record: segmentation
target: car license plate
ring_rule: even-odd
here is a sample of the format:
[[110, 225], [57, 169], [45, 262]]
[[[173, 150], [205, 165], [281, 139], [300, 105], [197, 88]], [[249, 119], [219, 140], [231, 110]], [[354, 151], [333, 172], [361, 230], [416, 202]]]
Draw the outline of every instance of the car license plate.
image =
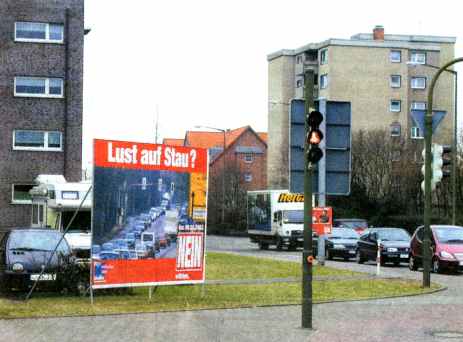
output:
[[[33, 281], [38, 281], [36, 280], [43, 281], [51, 281], [56, 280], [56, 274], [43, 274], [40, 276], [40, 274], [31, 274], [30, 278], [32, 282]], [[38, 278], [40, 277], [40, 279]]]
[[410, 256], [407, 254], [400, 254], [400, 258], [407, 258]]
[[357, 253], [353, 250], [350, 250], [349, 253], [350, 254], [354, 254]]
[[297, 241], [303, 241], [303, 238], [297, 238]]
[[459, 261], [459, 265], [462, 266], [463, 266], [463, 261]]

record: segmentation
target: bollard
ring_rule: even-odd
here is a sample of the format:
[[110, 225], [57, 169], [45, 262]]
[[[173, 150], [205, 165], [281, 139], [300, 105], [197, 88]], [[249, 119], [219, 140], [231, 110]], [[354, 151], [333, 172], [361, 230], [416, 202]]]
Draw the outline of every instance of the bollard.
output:
[[376, 260], [377, 264], [376, 275], [379, 276], [380, 276], [381, 257], [381, 251], [380, 247], [381, 243], [381, 240], [378, 239], [377, 244], [377, 256]]

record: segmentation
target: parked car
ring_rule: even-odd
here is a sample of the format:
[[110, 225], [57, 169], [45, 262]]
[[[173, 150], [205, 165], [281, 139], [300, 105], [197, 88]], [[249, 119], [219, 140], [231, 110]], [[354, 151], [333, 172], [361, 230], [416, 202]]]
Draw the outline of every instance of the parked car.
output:
[[[438, 273], [446, 269], [459, 270], [463, 270], [463, 227], [458, 226], [436, 225], [431, 225], [432, 271]], [[409, 263], [409, 268], [412, 270], [417, 270], [419, 266], [422, 266], [422, 252], [424, 233], [424, 227], [420, 225], [413, 234], [411, 241], [411, 247]]]
[[368, 223], [367, 221], [363, 219], [349, 218], [342, 218], [340, 219], [334, 219], [333, 223], [333, 227], [343, 228], [347, 228], [355, 230], [357, 233], [362, 234], [367, 228], [368, 230]]
[[114, 251], [102, 251], [99, 255], [99, 259], [102, 260], [115, 260], [119, 259], [119, 253], [118, 253]]
[[[347, 260], [356, 256], [357, 244], [360, 235], [353, 230], [341, 228], [333, 228], [332, 233], [326, 235], [325, 254], [327, 259], [331, 260], [335, 257], [340, 258]], [[317, 244], [315, 241], [314, 246], [314, 254], [317, 255]]]
[[[42, 284], [60, 286], [63, 280], [61, 271], [68, 265], [73, 262], [72, 253], [69, 245], [59, 231], [47, 229], [13, 228], [5, 234], [0, 243], [0, 259], [1, 279], [2, 287], [7, 290], [16, 289], [24, 290], [37, 280]], [[51, 258], [50, 263], [44, 271], [41, 277], [42, 266]], [[56, 252], [51, 256], [56, 247]]]
[[362, 263], [369, 260], [376, 260], [378, 248], [378, 240], [380, 240], [380, 264], [383, 265], [388, 262], [391, 262], [398, 266], [402, 262], [408, 262], [410, 247], [410, 235], [405, 229], [399, 228], [371, 228], [361, 236], [358, 242], [358, 246], [356, 256], [358, 263]]

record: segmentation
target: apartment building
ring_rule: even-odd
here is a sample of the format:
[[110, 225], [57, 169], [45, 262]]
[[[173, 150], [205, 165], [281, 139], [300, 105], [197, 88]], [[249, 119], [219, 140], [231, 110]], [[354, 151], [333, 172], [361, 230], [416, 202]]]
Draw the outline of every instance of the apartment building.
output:
[[[332, 101], [351, 101], [352, 117], [352, 130], [388, 129], [392, 137], [402, 137], [416, 144], [421, 144], [424, 132], [420, 131], [411, 116], [411, 109], [426, 109], [428, 88], [437, 68], [454, 58], [455, 38], [438, 36], [385, 34], [383, 26], [376, 26], [372, 33], [359, 33], [348, 39], [331, 39], [321, 42], [308, 44], [293, 50], [281, 50], [268, 55], [268, 158], [267, 171], [269, 188], [276, 189], [287, 188], [289, 174], [288, 155], [289, 109], [291, 100], [303, 98], [304, 70], [313, 69], [316, 78], [314, 93], [315, 99], [322, 98]], [[446, 111], [446, 115], [435, 134], [435, 141], [449, 144], [452, 138], [454, 110], [454, 74], [445, 71], [439, 79], [434, 91], [434, 109]]]
[[34, 184], [34, 180], [38, 174], [63, 174], [68, 181], [79, 181], [81, 178], [83, 83], [84, 7], [84, 0], [57, 0], [53, 1], [37, 0], [1, 0], [0, 6], [0, 119], [2, 123], [0, 127], [0, 229], [15, 226], [29, 226], [32, 214], [39, 220], [42, 213], [32, 213], [30, 196], [28, 192]]

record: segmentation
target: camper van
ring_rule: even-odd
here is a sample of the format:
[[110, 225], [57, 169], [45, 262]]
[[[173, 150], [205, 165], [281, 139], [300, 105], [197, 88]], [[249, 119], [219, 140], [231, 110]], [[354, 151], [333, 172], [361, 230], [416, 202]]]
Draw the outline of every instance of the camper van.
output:
[[59, 230], [63, 232], [67, 229], [65, 237], [73, 252], [79, 258], [86, 259], [90, 259], [91, 231], [91, 221], [92, 195], [90, 190], [91, 182], [67, 182], [65, 178], [61, 175], [39, 175], [35, 181], [37, 185], [30, 190], [32, 201], [31, 227], [46, 227]]

